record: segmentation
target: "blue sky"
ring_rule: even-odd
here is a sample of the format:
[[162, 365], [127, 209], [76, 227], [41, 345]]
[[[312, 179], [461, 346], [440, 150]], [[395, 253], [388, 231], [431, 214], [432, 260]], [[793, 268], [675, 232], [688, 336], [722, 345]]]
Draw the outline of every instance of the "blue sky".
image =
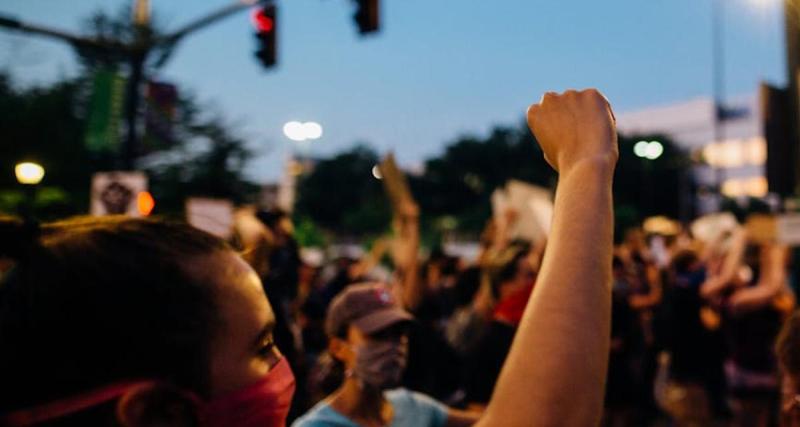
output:
[[[334, 153], [364, 140], [381, 152], [394, 150], [403, 164], [410, 166], [440, 152], [447, 143], [464, 134], [485, 134], [493, 125], [519, 123], [528, 104], [537, 100], [544, 91], [595, 86], [605, 92], [618, 112], [710, 95], [711, 89], [711, 2], [725, 1], [726, 88], [729, 95], [754, 92], [760, 80], [784, 83], [783, 18], [779, 0], [382, 0], [382, 30], [377, 36], [358, 38], [352, 19], [352, 0], [278, 0], [280, 33], [279, 68], [265, 72], [253, 57], [255, 45], [248, 13], [238, 14], [185, 40], [158, 78], [177, 83], [226, 116], [259, 152], [248, 173], [260, 181], [278, 178], [282, 162], [295, 147], [282, 135], [282, 125], [289, 120], [316, 120], [326, 128], [323, 138], [304, 150], [319, 156]], [[1, 32], [0, 37], [0, 67], [10, 70], [20, 84], [43, 84], [77, 71], [71, 50], [60, 43]], [[77, 31], [84, 16], [98, 8], [115, 11], [129, 0], [2, 0], [0, 11], [21, 19]], [[151, 0], [154, 10], [172, 28], [228, 2], [224, 0]]]

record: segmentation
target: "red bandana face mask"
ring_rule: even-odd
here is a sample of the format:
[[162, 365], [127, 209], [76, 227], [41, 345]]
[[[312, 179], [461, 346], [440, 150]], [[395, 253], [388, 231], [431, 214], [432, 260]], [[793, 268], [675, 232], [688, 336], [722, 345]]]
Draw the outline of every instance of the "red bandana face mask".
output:
[[[295, 389], [295, 378], [288, 363], [284, 357], [266, 375], [255, 384], [208, 401], [202, 401], [194, 395], [189, 396], [199, 410], [201, 425], [209, 427], [234, 426], [245, 427], [284, 427]], [[151, 387], [156, 383], [152, 381], [133, 381], [116, 383], [81, 394], [61, 399], [31, 408], [0, 415], [0, 425], [14, 427], [28, 426], [69, 416], [116, 399], [124, 400], [138, 391]]]
[[210, 427], [235, 426], [244, 427], [283, 427], [290, 408], [296, 385], [294, 376], [288, 363], [284, 357], [271, 369], [267, 375], [256, 383], [245, 388], [216, 398], [201, 405], [201, 413], [202, 425]]

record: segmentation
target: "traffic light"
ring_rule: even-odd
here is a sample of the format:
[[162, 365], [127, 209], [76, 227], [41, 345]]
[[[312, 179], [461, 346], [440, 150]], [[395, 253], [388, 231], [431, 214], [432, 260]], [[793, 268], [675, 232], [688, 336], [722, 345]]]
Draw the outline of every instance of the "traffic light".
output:
[[253, 13], [252, 17], [253, 23], [256, 29], [256, 35], [258, 46], [255, 55], [266, 69], [275, 66], [277, 62], [277, 30], [276, 9], [275, 5], [269, 5], [256, 9]]
[[379, 30], [379, 25], [380, 21], [379, 16], [379, 0], [355, 0], [357, 4], [357, 8], [353, 18], [358, 26], [360, 34], [365, 34], [375, 32]]

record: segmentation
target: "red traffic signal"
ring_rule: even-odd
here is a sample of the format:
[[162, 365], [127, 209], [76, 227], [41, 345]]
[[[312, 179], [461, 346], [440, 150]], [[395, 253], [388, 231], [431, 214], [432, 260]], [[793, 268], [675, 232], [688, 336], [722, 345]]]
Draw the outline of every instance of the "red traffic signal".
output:
[[265, 68], [269, 68], [277, 64], [277, 30], [276, 9], [275, 5], [269, 5], [254, 10], [251, 17], [256, 30], [256, 35], [258, 46], [255, 55]]
[[273, 10], [271, 12], [266, 9], [268, 8], [259, 8], [254, 10], [251, 16], [253, 24], [258, 32], [269, 32], [273, 30], [275, 26], [274, 19], [274, 6], [270, 6]]
[[375, 32], [379, 30], [380, 19], [379, 8], [379, 0], [355, 0], [357, 4], [357, 8], [354, 17], [356, 23], [361, 34], [365, 34]]

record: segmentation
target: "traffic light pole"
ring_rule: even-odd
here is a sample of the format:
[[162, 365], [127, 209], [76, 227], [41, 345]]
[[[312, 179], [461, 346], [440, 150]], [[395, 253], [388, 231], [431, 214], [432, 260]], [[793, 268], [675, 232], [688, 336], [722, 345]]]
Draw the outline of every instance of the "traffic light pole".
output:
[[[138, 112], [141, 101], [141, 85], [145, 78], [145, 68], [148, 57], [155, 48], [173, 46], [186, 36], [219, 21], [235, 13], [258, 4], [271, 4], [270, 0], [239, 0], [191, 22], [173, 33], [152, 39], [136, 40], [131, 44], [124, 44], [80, 36], [56, 29], [26, 23], [7, 16], [0, 15], [0, 27], [25, 33], [53, 38], [69, 43], [75, 50], [88, 48], [97, 51], [111, 52], [126, 57], [130, 67], [126, 91], [125, 119], [127, 126], [121, 152], [121, 165], [126, 170], [134, 170], [135, 160], [138, 154]], [[158, 60], [158, 65], [162, 65], [169, 58], [165, 56]]]
[[[784, 0], [785, 28], [786, 34], [787, 76], [787, 85], [789, 110], [789, 118], [788, 123], [790, 135], [792, 157], [795, 165], [795, 171], [800, 171], [800, 128], [798, 124], [800, 120], [800, 88], [797, 83], [800, 75], [800, 0]], [[794, 192], [795, 196], [800, 196], [800, 173], [795, 173]]]

